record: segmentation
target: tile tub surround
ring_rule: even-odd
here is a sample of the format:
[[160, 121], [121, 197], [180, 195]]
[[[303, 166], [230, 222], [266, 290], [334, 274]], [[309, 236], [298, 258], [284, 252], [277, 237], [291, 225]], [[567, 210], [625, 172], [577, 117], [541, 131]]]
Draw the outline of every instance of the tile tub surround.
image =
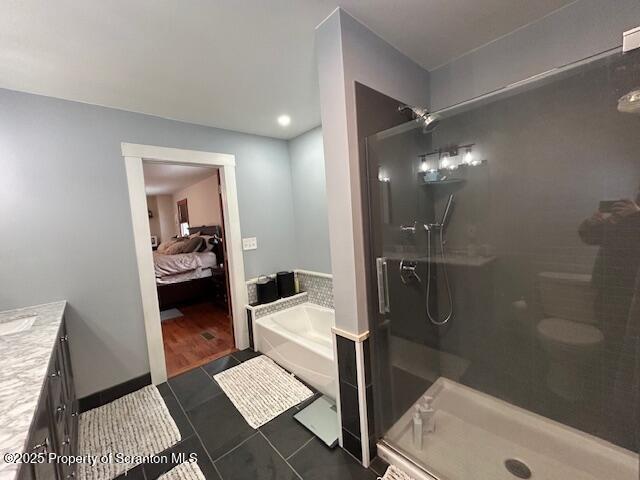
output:
[[359, 337], [346, 335], [338, 329], [334, 329], [335, 343], [335, 351], [338, 361], [338, 372], [339, 402], [343, 448], [368, 466], [370, 461], [376, 456], [376, 442], [374, 423], [373, 392], [370, 353], [370, 340], [367, 333]]
[[[299, 285], [300, 291], [309, 293], [309, 302], [328, 308], [334, 309], [333, 292], [333, 283], [331, 274], [301, 270], [294, 270], [295, 275]], [[252, 304], [257, 302], [257, 296], [256, 283], [257, 279], [252, 279], [247, 282], [248, 303]]]
[[[33, 417], [39, 400], [41, 390], [45, 382], [50, 357], [58, 339], [58, 333], [66, 305], [65, 301], [7, 311], [0, 313], [0, 324], [28, 316], [37, 316], [33, 325], [25, 331], [8, 335], [0, 336], [0, 352], [2, 352], [2, 367], [0, 371], [0, 458], [5, 453], [18, 453], [24, 451]], [[6, 463], [0, 460], [0, 480], [12, 480], [16, 476], [19, 465]]]
[[253, 319], [261, 318], [261, 317], [307, 302], [309, 296], [307, 292], [303, 292], [292, 296], [277, 300], [273, 302], [266, 304], [254, 306], [248, 306], [247, 308], [252, 311]]
[[[247, 350], [237, 352], [198, 368], [200, 372], [172, 378], [158, 387], [181, 433], [183, 440], [163, 453], [197, 453], [199, 466], [208, 480], [276, 479], [307, 480], [334, 479], [357, 480], [375, 480], [377, 475], [373, 470], [364, 468], [341, 448], [329, 449], [293, 418], [294, 414], [309, 402], [296, 406], [256, 430], [250, 428], [211, 376], [256, 356], [254, 352]], [[169, 464], [143, 464], [129, 472], [127, 477], [122, 476], [118, 480], [135, 479], [154, 480], [175, 465]], [[200, 396], [199, 391], [208, 393]]]
[[309, 293], [309, 302], [328, 308], [334, 309], [333, 289], [333, 280], [332, 275], [322, 273], [300, 270], [296, 270], [295, 272], [301, 291], [305, 291]]

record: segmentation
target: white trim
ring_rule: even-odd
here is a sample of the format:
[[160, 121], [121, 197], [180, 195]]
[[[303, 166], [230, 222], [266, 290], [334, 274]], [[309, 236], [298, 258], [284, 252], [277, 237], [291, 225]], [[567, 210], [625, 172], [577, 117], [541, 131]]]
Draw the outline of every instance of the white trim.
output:
[[134, 157], [166, 163], [168, 162], [173, 163], [194, 164], [218, 166], [235, 166], [235, 155], [182, 149], [138, 144], [127, 143], [123, 142], [121, 145], [122, 155], [125, 157]]
[[365, 468], [368, 468], [370, 463], [369, 440], [366, 392], [366, 385], [364, 361], [364, 350], [362, 342], [355, 342], [355, 353], [358, 394], [359, 414], [361, 439], [362, 463]]
[[[294, 269], [293, 272], [297, 274], [299, 273], [323, 278], [333, 279], [333, 275], [331, 274], [319, 272], [305, 270], [299, 269]], [[246, 281], [246, 285], [255, 284], [260, 277], [254, 277]], [[266, 276], [272, 276], [276, 273], [269, 275]]]
[[167, 380], [166, 368], [152, 253], [149, 242], [149, 224], [144, 181], [143, 160], [161, 163], [177, 163], [191, 165], [206, 165], [219, 168], [223, 210], [224, 214], [224, 226], [228, 260], [228, 270], [235, 342], [237, 349], [248, 348], [249, 338], [244, 306], [247, 302], [247, 293], [245, 281], [235, 171], [235, 159], [233, 155], [134, 144], [122, 143], [121, 148], [125, 163], [141, 296], [150, 370], [153, 384], [160, 384]]
[[332, 327], [332, 332], [335, 334], [355, 342], [360, 343], [367, 339], [370, 334], [369, 330], [360, 334], [354, 334], [343, 330], [336, 327]]
[[311, 271], [299, 269], [295, 269], [293, 273], [299, 273], [308, 275], [313, 276], [330, 279], [333, 279], [333, 275], [331, 274], [324, 273], [320, 272]]

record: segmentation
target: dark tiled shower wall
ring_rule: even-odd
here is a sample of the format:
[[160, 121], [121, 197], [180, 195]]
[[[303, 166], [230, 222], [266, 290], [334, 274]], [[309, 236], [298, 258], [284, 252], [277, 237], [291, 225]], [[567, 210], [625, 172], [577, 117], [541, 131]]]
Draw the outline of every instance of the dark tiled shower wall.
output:
[[[299, 284], [300, 292], [306, 292], [309, 294], [308, 301], [326, 308], [334, 309], [333, 292], [333, 284], [332, 277], [327, 274], [300, 270], [296, 270], [295, 274]], [[250, 305], [257, 301], [257, 293], [255, 281], [248, 281], [247, 285], [248, 301]]]
[[[342, 437], [343, 441], [343, 448], [365, 464], [376, 456], [375, 447], [373, 398], [371, 380], [371, 365], [369, 351], [369, 338], [365, 339], [361, 342], [363, 350], [362, 367], [364, 374], [365, 395], [366, 401], [365, 405], [360, 405], [358, 391], [358, 371], [356, 350], [358, 346], [357, 342], [336, 334], [336, 343], [339, 378], [339, 387]], [[369, 446], [369, 458], [364, 458], [362, 435], [366, 435]], [[367, 432], [362, 432], [361, 425], [361, 415], [366, 415]]]

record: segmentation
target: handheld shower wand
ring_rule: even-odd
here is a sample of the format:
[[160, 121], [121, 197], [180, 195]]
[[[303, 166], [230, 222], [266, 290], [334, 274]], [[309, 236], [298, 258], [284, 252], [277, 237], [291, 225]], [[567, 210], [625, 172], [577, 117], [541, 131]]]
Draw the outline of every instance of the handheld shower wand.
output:
[[[440, 223], [430, 224], [425, 224], [424, 227], [427, 233], [428, 241], [427, 243], [428, 255], [427, 263], [428, 267], [426, 293], [426, 310], [427, 316], [432, 323], [437, 326], [442, 326], [448, 323], [453, 315], [453, 302], [451, 289], [447, 271], [446, 258], [444, 247], [444, 232], [448, 223], [451, 212], [451, 208], [455, 197], [452, 193], [448, 199], [446, 206], [441, 219]], [[439, 236], [440, 252], [442, 264], [442, 270], [448, 298], [449, 307], [449, 311], [442, 319], [436, 318], [432, 314], [430, 304], [432, 274], [431, 276], [432, 264], [436, 261], [437, 255], [432, 260], [432, 236], [436, 231]]]

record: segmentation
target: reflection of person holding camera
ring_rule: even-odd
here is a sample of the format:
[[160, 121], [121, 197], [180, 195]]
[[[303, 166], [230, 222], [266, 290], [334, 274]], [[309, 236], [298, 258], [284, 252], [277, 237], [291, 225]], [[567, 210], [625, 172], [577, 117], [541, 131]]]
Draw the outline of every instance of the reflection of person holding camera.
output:
[[[635, 201], [628, 199], [611, 202], [601, 202], [599, 210], [579, 226], [580, 237], [587, 244], [600, 246], [593, 270], [593, 284], [597, 291], [595, 307], [597, 316], [601, 323], [609, 351], [614, 352], [621, 351], [628, 319], [630, 306], [634, 296], [636, 279], [640, 265], [640, 190]], [[618, 355], [614, 355], [614, 361]]]

